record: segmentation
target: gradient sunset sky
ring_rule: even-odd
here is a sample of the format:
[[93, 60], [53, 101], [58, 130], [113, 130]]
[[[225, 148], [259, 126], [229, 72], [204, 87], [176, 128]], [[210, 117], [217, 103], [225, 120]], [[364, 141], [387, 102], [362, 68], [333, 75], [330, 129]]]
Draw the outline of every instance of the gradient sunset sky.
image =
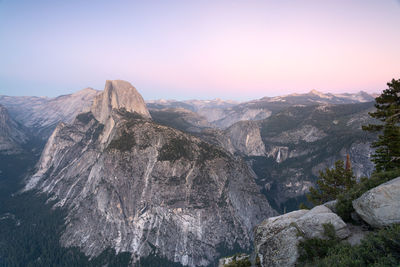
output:
[[176, 0], [116, 1], [0, 0], [0, 94], [54, 96], [73, 92], [88, 87], [103, 90], [106, 79], [123, 79], [132, 83], [146, 99], [208, 99], [217, 98], [243, 100], [293, 93], [301, 93], [315, 89], [325, 92], [380, 92], [392, 78], [400, 78], [400, 0], [280, 0], [273, 1], [241, 0]]

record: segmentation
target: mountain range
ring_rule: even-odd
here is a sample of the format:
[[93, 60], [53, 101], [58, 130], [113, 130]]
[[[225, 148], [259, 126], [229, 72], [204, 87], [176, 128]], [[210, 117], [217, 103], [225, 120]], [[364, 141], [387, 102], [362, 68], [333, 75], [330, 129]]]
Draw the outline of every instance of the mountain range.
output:
[[345, 158], [349, 153], [356, 177], [369, 175], [373, 170], [370, 144], [375, 137], [362, 131], [360, 126], [371, 122], [368, 112], [372, 111], [374, 97], [364, 92], [338, 95], [320, 93], [314, 90], [307, 94], [295, 94], [278, 97], [269, 97], [242, 103], [217, 99], [209, 101], [203, 100], [178, 101], [170, 100], [145, 101], [134, 87], [126, 81], [107, 81], [103, 92], [88, 88], [73, 94], [53, 98], [0, 96], [0, 152], [4, 158], [24, 152], [41, 151], [41, 156], [33, 169], [25, 173], [23, 192], [39, 192], [54, 207], [65, 211], [65, 228], [59, 237], [63, 247], [76, 247], [92, 259], [111, 247], [116, 253], [129, 252], [134, 263], [139, 263], [154, 255], [185, 266], [212, 266], [220, 256], [251, 249], [254, 236], [253, 228], [265, 218], [296, 209], [299, 203], [305, 201], [305, 194], [315, 182], [319, 171], [332, 166], [336, 160]]

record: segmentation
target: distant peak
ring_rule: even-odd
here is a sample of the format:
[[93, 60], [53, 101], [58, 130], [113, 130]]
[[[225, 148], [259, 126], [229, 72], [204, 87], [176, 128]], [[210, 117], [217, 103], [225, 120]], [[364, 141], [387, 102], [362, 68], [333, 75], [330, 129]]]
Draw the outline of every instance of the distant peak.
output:
[[94, 89], [90, 87], [86, 87], [88, 88], [85, 88], [74, 93], [71, 95], [90, 95], [98, 93], [99, 91]]
[[318, 91], [314, 89], [313, 89], [309, 92], [309, 94], [320, 95], [324, 93]]
[[144, 101], [142, 97], [138, 92], [135, 87], [130, 84], [129, 82], [121, 80], [107, 80], [106, 82], [104, 91], [96, 97], [94, 101], [91, 109], [96, 119], [103, 123], [109, 118], [113, 109], [119, 109], [123, 108], [129, 112], [134, 112], [138, 113], [144, 117], [151, 118], [150, 114], [147, 109]]

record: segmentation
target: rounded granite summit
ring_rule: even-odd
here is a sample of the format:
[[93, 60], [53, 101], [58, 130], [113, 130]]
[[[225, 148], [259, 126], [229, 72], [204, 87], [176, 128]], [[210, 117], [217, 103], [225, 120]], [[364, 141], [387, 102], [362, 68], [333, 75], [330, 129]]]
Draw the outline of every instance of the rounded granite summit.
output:
[[96, 97], [93, 103], [91, 110], [95, 118], [103, 124], [110, 116], [112, 109], [124, 109], [129, 112], [133, 112], [137, 113], [146, 118], [151, 118], [151, 116], [142, 97], [138, 92], [135, 87], [130, 84], [129, 82], [121, 80], [107, 80], [105, 86], [104, 92]]

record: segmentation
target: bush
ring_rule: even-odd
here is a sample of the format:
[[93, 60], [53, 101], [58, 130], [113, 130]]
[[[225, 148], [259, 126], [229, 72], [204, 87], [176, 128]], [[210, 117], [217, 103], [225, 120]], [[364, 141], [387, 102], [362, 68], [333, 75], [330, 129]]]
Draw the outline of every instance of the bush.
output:
[[[362, 240], [361, 244], [353, 246], [347, 243], [337, 243], [337, 244], [327, 248], [326, 256], [322, 257], [311, 257], [300, 263], [303, 266], [400, 266], [400, 225], [397, 224], [374, 233], [368, 234], [364, 240]], [[320, 243], [316, 243], [314, 249], [319, 250]]]
[[339, 244], [340, 240], [337, 238], [335, 230], [333, 224], [323, 224], [324, 231], [324, 235], [325, 239], [314, 238], [305, 240], [300, 242], [299, 247], [299, 254], [300, 252], [299, 261], [300, 263], [304, 263], [308, 261], [316, 259], [325, 257], [328, 253], [330, 248]]

